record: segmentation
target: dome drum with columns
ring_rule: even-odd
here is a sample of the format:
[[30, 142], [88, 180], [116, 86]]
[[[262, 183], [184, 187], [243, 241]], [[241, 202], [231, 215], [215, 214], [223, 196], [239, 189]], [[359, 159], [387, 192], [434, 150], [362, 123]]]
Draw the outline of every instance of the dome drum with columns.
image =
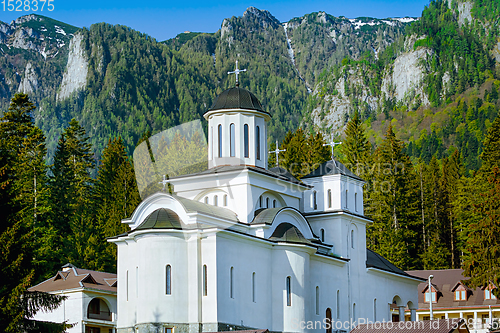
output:
[[[266, 329], [277, 332], [325, 332], [325, 327], [306, 328], [303, 324], [312, 321], [347, 322], [363, 318], [373, 321], [391, 321], [394, 301], [409, 305], [414, 314], [414, 304], [418, 304], [417, 286], [422, 280], [407, 274], [366, 248], [366, 225], [371, 222], [363, 213], [363, 180], [353, 174], [342, 165], [330, 161], [299, 181], [281, 167], [267, 169], [267, 122], [271, 117], [253, 94], [237, 86], [221, 93], [204, 116], [208, 123], [208, 153], [209, 169], [202, 172], [169, 179], [175, 194], [159, 192], [145, 199], [124, 223], [130, 226], [130, 232], [109, 239], [118, 246], [118, 332], [197, 332], [208, 332], [244, 329]], [[339, 331], [350, 331], [350, 327], [341, 327]]]

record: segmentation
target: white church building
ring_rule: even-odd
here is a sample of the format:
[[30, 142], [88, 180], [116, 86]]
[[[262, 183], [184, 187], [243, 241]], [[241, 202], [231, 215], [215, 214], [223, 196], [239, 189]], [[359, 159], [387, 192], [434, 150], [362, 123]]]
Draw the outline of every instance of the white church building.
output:
[[[279, 167], [268, 168], [267, 127], [270, 115], [252, 93], [237, 86], [221, 93], [204, 116], [208, 123], [208, 170], [170, 179], [174, 194], [159, 192], [144, 199], [129, 219], [122, 220], [131, 228], [129, 232], [109, 239], [118, 249], [116, 332], [209, 332], [250, 329], [268, 329], [275, 332], [314, 332], [351, 331], [351, 321], [391, 321], [395, 313], [404, 318], [404, 309], [409, 307], [413, 321], [418, 303], [417, 287], [423, 280], [409, 275], [366, 247], [366, 225], [371, 222], [363, 213], [363, 181], [336, 161], [329, 161], [299, 181]], [[333, 328], [326, 325], [331, 320]]]

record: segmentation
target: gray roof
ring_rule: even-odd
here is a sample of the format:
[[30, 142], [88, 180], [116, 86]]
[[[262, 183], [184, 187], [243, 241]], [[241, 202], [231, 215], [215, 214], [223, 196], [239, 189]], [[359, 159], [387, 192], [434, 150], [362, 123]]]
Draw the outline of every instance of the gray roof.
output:
[[411, 277], [417, 279], [421, 279], [410, 275], [397, 267], [388, 260], [382, 256], [375, 252], [367, 248], [367, 253], [366, 268], [375, 268], [389, 272], [407, 277]]
[[298, 228], [293, 225], [289, 223], [281, 223], [275, 230], [269, 239], [273, 241], [282, 242], [301, 243], [309, 245], [313, 245], [312, 242], [305, 238], [302, 233], [298, 229]]
[[181, 197], [176, 195], [171, 196], [180, 202], [188, 213], [196, 212], [216, 217], [220, 217], [234, 222], [239, 222], [236, 213], [228, 209], [221, 207], [211, 205], [189, 199]]
[[156, 229], [183, 229], [183, 224], [178, 215], [172, 210], [163, 208], [159, 208], [151, 213], [135, 230]]
[[227, 172], [249, 170], [269, 176], [279, 179], [291, 182], [303, 186], [312, 187], [303, 183], [292, 176], [287, 172], [282, 172], [273, 168], [268, 170], [263, 168], [246, 165], [224, 165], [211, 168], [197, 173], [187, 175], [177, 176], [169, 179], [174, 179], [188, 177], [198, 175], [204, 175], [222, 173]]
[[226, 109], [240, 109], [255, 110], [267, 113], [263, 108], [260, 102], [254, 94], [245, 89], [239, 87], [235, 87], [226, 90], [221, 93], [215, 100], [212, 106], [208, 110], [207, 112], [215, 110]]
[[274, 173], [285, 177], [295, 182], [299, 182], [289, 171], [281, 167], [277, 166], [270, 169], [268, 170]]
[[285, 208], [282, 207], [278, 207], [280, 208], [264, 208], [258, 209], [254, 212], [255, 216], [253, 220], [250, 224], [264, 224], [271, 225], [275, 218], [278, 213], [283, 209]]
[[342, 174], [359, 180], [363, 180], [352, 172], [341, 163], [335, 159], [335, 163], [331, 160], [323, 163], [315, 170], [301, 179], [309, 178], [318, 177], [329, 175]]

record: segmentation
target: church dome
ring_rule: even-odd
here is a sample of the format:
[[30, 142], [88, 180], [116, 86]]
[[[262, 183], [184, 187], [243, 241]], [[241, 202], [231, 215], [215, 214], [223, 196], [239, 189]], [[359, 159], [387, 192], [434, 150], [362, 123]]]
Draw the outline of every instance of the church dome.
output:
[[228, 109], [240, 109], [255, 110], [265, 112], [260, 102], [256, 96], [247, 90], [239, 87], [235, 87], [226, 90], [219, 95], [215, 100], [212, 106], [208, 110], [207, 112], [215, 110]]
[[183, 229], [182, 222], [177, 214], [173, 210], [163, 208], [159, 208], [146, 217], [145, 220], [134, 230], [157, 229]]

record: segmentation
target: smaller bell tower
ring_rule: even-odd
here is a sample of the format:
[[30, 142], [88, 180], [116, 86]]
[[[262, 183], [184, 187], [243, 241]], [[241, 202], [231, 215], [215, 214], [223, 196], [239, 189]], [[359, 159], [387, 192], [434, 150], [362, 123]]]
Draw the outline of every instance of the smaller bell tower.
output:
[[271, 118], [270, 114], [264, 110], [260, 102], [255, 95], [245, 89], [239, 87], [238, 75], [246, 70], [239, 69], [236, 60], [236, 70], [227, 74], [236, 74], [236, 87], [226, 90], [219, 95], [209, 110], [204, 114], [204, 118], [208, 120], [209, 142], [208, 160], [209, 168], [227, 165], [237, 166], [242, 165], [256, 166], [267, 169], [268, 152], [267, 145], [267, 123]]

